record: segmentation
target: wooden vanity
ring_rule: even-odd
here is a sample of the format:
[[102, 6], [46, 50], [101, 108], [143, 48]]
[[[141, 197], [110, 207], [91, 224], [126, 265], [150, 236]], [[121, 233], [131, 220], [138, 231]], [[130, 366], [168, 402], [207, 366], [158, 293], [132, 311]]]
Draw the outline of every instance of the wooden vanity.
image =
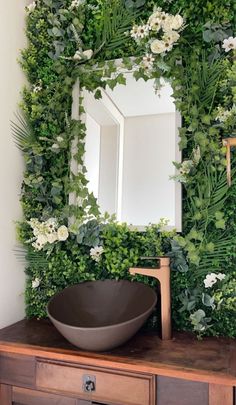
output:
[[91, 353], [80, 351], [65, 341], [49, 321], [24, 320], [0, 331], [0, 405], [91, 405], [95, 404], [118, 405], [236, 405], [235, 393], [236, 379], [236, 340], [208, 338], [198, 342], [192, 335], [182, 334], [176, 334], [172, 341], [162, 341], [154, 333], [140, 333], [124, 346], [105, 353]]

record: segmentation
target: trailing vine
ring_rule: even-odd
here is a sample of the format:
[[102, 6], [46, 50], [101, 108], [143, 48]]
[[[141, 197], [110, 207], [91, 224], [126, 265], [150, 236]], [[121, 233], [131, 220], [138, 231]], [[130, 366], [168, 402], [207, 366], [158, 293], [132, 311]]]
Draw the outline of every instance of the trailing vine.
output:
[[[21, 200], [25, 219], [18, 227], [19, 238], [25, 248], [28, 261], [26, 295], [27, 317], [45, 317], [45, 309], [48, 299], [57, 291], [72, 283], [103, 278], [130, 278], [127, 268], [142, 264], [140, 257], [170, 254], [172, 263], [172, 304], [174, 327], [183, 330], [193, 330], [200, 334], [236, 336], [236, 277], [235, 266], [236, 216], [234, 206], [236, 191], [235, 181], [229, 189], [226, 180], [225, 149], [222, 144], [223, 137], [235, 136], [236, 66], [233, 34], [235, 7], [233, 0], [222, 1], [152, 0], [36, 0], [27, 9], [27, 27], [28, 47], [22, 53], [22, 67], [27, 76], [29, 84], [23, 91], [22, 114], [12, 125], [16, 140], [25, 157], [25, 170]], [[84, 121], [71, 119], [72, 88], [79, 77], [80, 87], [95, 92], [96, 99], [100, 97], [102, 88], [125, 84], [125, 79], [121, 69], [133, 70], [136, 80], [155, 78], [157, 89], [161, 76], [171, 81], [176, 105], [181, 114], [183, 123], [179, 131], [184, 163], [175, 165], [179, 171], [174, 180], [183, 182], [183, 233], [163, 232], [163, 224], [148, 226], [145, 233], [132, 232], [126, 224], [118, 224], [114, 218], [100, 216], [96, 200], [87, 188], [86, 169], [83, 164], [85, 129]], [[158, 25], [163, 17], [168, 20], [169, 31]], [[71, 159], [76, 161], [79, 170], [71, 171]], [[80, 115], [84, 113], [82, 96], [80, 102]], [[76, 199], [73, 204], [68, 200], [71, 192]], [[154, 285], [152, 280], [138, 277], [142, 281]], [[76, 153], [71, 149], [72, 142], [76, 142]]]

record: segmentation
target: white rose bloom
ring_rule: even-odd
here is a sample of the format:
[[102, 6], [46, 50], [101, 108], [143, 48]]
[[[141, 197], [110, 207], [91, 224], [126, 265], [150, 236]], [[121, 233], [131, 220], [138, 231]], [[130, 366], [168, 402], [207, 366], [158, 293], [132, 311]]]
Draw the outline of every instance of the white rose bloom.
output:
[[38, 278], [34, 278], [36, 279], [32, 280], [32, 288], [38, 288], [40, 284], [40, 279]]
[[164, 41], [169, 43], [172, 44], [178, 41], [178, 40], [180, 36], [176, 31], [167, 31], [163, 37], [163, 39]]
[[89, 50], [87, 50], [82, 53], [83, 57], [88, 58], [86, 59], [91, 59], [92, 55], [93, 57], [93, 52], [90, 48]]
[[225, 52], [228, 52], [233, 49], [234, 51], [236, 48], [236, 37], [232, 37], [232, 36], [226, 39], [224, 39], [223, 43], [222, 48], [225, 49]]
[[161, 25], [164, 32], [168, 32], [172, 30], [173, 28], [173, 16], [169, 15], [166, 15], [164, 19], [161, 21]]
[[150, 46], [151, 50], [154, 54], [160, 54], [165, 52], [166, 50], [164, 41], [160, 40], [157, 40], [157, 39], [153, 41]]
[[67, 239], [69, 236], [68, 228], [65, 226], [63, 225], [59, 227], [57, 232], [57, 236], [59, 241], [63, 241], [67, 240]]
[[204, 282], [205, 288], [209, 288], [213, 286], [217, 281], [217, 277], [215, 276], [218, 276], [214, 273], [210, 273], [212, 274], [209, 274], [205, 277]]
[[59, 136], [56, 138], [57, 142], [61, 143], [59, 142], [63, 142], [64, 138], [63, 140], [63, 137]]
[[27, 9], [28, 13], [32, 13], [35, 9], [37, 5], [36, 2], [37, 1], [33, 1], [28, 7], [27, 5]]
[[170, 27], [174, 30], [176, 30], [180, 29], [183, 24], [184, 21], [181, 15], [177, 14], [178, 15], [173, 16], [172, 21], [172, 27]]
[[47, 235], [47, 241], [51, 244], [52, 244], [58, 240], [58, 237], [56, 232], [54, 232]]

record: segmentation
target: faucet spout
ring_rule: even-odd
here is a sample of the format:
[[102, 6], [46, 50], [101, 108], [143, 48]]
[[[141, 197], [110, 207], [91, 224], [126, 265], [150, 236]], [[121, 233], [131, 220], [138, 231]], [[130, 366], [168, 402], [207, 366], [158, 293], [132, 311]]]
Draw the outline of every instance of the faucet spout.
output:
[[129, 271], [132, 276], [137, 274], [144, 275], [150, 277], [156, 278], [160, 283], [161, 305], [161, 314], [162, 336], [162, 340], [171, 340], [171, 303], [170, 280], [170, 261], [169, 257], [145, 257], [147, 258], [142, 257], [142, 259], [154, 259], [159, 261], [159, 267], [155, 268], [130, 268]]

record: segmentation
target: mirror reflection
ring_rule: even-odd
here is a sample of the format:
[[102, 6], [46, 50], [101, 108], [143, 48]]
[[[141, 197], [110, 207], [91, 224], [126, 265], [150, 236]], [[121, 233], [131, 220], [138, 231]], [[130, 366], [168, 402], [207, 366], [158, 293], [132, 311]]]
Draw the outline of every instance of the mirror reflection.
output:
[[176, 173], [173, 161], [181, 161], [181, 156], [178, 146], [178, 129], [181, 125], [180, 114], [176, 111], [172, 93], [172, 88], [167, 82], [161, 81], [161, 87], [158, 92], [154, 92], [154, 80], [149, 79], [146, 83], [143, 79], [136, 81], [130, 72], [126, 77], [126, 85], [118, 85], [112, 90], [108, 87], [103, 91], [101, 100], [96, 100], [93, 94], [86, 91], [84, 93], [86, 125], [85, 160], [89, 191], [93, 192], [98, 201], [101, 213], [108, 212], [116, 215], [118, 221], [126, 222], [140, 229], [151, 223], [158, 223], [161, 218], [168, 218], [170, 228], [181, 230], [181, 185], [169, 178]]

